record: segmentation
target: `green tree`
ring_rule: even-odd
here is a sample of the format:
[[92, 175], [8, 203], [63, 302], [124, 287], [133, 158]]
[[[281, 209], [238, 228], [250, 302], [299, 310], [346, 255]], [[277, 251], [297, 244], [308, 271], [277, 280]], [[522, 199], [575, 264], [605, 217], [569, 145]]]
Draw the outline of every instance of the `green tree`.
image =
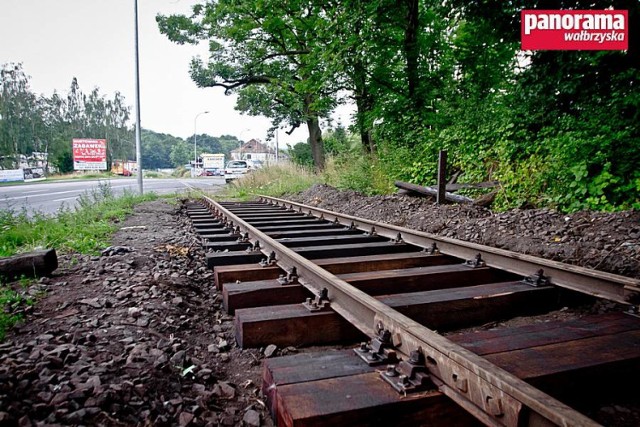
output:
[[304, 143], [300, 142], [292, 146], [288, 144], [287, 146], [287, 150], [290, 157], [293, 162], [299, 165], [307, 167], [314, 167], [314, 160], [312, 154], [311, 147], [309, 143]]
[[0, 70], [0, 153], [2, 166], [15, 169], [19, 164], [19, 155], [30, 155], [34, 150], [37, 138], [36, 131], [38, 118], [36, 97], [29, 88], [29, 78], [22, 68], [22, 64], [14, 64], [10, 63], [2, 66]]
[[271, 118], [275, 129], [282, 124], [290, 127], [289, 134], [302, 125], [307, 125], [315, 166], [322, 169], [324, 162], [324, 154], [320, 123], [321, 118], [326, 117], [336, 104], [333, 91], [324, 78], [324, 62], [317, 56], [312, 54], [318, 31], [329, 24], [321, 8], [313, 2], [298, 0], [279, 1], [271, 0], [256, 2], [245, 0], [222, 0], [194, 6], [192, 17], [180, 16], [156, 17], [161, 31], [176, 43], [195, 43], [201, 40], [209, 40], [210, 58], [208, 63], [196, 58], [191, 63], [191, 77], [199, 87], [220, 87], [225, 89], [225, 93], [238, 93], [237, 109], [251, 115], [261, 115]]
[[193, 147], [186, 142], [180, 141], [171, 146], [170, 156], [170, 160], [173, 166], [176, 167], [182, 166], [188, 163], [193, 160], [193, 156], [194, 154], [192, 149]]

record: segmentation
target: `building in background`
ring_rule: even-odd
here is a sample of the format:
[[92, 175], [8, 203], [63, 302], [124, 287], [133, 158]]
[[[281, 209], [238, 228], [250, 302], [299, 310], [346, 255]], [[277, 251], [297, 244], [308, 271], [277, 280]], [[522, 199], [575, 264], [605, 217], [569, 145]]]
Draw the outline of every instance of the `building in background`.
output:
[[252, 139], [245, 143], [244, 143], [238, 148], [231, 151], [231, 160], [250, 160], [253, 162], [260, 162], [264, 164], [269, 164], [275, 162], [276, 158], [276, 153], [275, 149], [263, 143], [257, 139]]

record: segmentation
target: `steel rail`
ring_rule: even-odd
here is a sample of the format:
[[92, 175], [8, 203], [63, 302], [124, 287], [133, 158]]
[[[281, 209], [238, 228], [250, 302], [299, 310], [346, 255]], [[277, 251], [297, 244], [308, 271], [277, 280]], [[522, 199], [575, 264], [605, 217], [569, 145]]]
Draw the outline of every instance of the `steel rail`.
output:
[[441, 391], [486, 425], [491, 426], [598, 426], [594, 421], [475, 354], [394, 310], [323, 269], [268, 236], [213, 200], [205, 197], [203, 201], [220, 217], [233, 222], [259, 242], [264, 253], [275, 253], [278, 265], [284, 269], [297, 268], [300, 283], [318, 295], [323, 287], [328, 290], [331, 308], [364, 333], [373, 337], [380, 328], [389, 329], [398, 352], [406, 356], [413, 350], [421, 350], [427, 361], [426, 366]]
[[523, 276], [531, 276], [541, 269], [553, 285], [627, 305], [640, 305], [640, 280], [549, 260], [537, 257], [436, 235], [338, 213], [268, 196], [260, 196], [261, 200], [313, 214], [330, 221], [336, 220], [341, 224], [347, 226], [353, 224], [358, 228], [368, 232], [374, 226], [378, 235], [394, 239], [400, 232], [404, 242], [427, 248], [436, 243], [441, 253], [465, 259], [472, 259], [479, 253], [487, 265]]

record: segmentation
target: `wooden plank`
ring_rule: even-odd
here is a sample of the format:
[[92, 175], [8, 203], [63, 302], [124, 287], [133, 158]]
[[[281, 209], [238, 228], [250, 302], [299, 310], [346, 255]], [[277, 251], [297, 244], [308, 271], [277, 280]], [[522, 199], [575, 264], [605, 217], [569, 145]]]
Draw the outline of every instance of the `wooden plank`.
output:
[[197, 214], [188, 214], [189, 218], [193, 220], [199, 220], [206, 219], [213, 220], [217, 220], [217, 218], [213, 215], [210, 213], [199, 213]]
[[228, 252], [206, 253], [205, 256], [208, 268], [212, 269], [218, 266], [245, 264], [255, 264], [260, 262], [263, 258], [267, 258], [260, 252], [232, 251], [233, 252]]
[[363, 234], [362, 230], [353, 229], [349, 229], [339, 226], [335, 226], [325, 229], [320, 229], [284, 231], [274, 231], [265, 233], [270, 237], [276, 239], [287, 238], [306, 237], [340, 235], [352, 235]]
[[271, 266], [263, 267], [258, 264], [255, 265], [241, 264], [239, 265], [234, 265], [218, 266], [213, 269], [214, 273], [214, 281], [218, 290], [222, 290], [225, 283], [230, 283], [262, 280], [275, 279], [285, 272], [279, 266]]
[[304, 353], [264, 360], [262, 374], [262, 392], [265, 397], [266, 403], [273, 417], [277, 418], [276, 405], [276, 397], [279, 387], [287, 385], [357, 374], [376, 371], [374, 367], [369, 366], [356, 356], [352, 349], [344, 350]]
[[314, 217], [305, 217], [301, 218], [282, 219], [274, 220], [276, 219], [267, 220], [261, 221], [263, 220], [247, 221], [247, 222], [255, 227], [260, 228], [260, 229], [264, 226], [274, 226], [299, 225], [329, 223], [320, 220]]
[[301, 285], [282, 285], [276, 280], [264, 280], [260, 281], [237, 283], [225, 283], [222, 290], [224, 307], [228, 314], [233, 314], [238, 309], [257, 307], [302, 303], [309, 297], [315, 297], [312, 293]]
[[620, 313], [612, 313], [564, 322], [560, 321], [449, 336], [452, 340], [481, 355], [491, 362], [559, 399], [584, 410], [603, 397], [601, 393], [594, 393], [594, 390], [607, 390], [607, 399], [636, 393], [636, 382], [620, 380], [624, 378], [637, 378], [640, 373], [640, 319]]
[[379, 242], [377, 243], [369, 243], [353, 244], [337, 245], [314, 247], [299, 247], [295, 248], [295, 252], [304, 257], [311, 260], [324, 258], [347, 257], [381, 254], [386, 254], [406, 252], [416, 252], [421, 250], [421, 248], [403, 243], [397, 244], [386, 242]]
[[248, 242], [226, 241], [208, 241], [204, 242], [202, 246], [207, 250], [220, 251], [226, 251], [224, 250], [233, 251], [238, 251], [245, 250], [252, 246], [252, 243]]
[[339, 315], [332, 311], [310, 312], [301, 304], [285, 305], [240, 309], [236, 310], [234, 319], [237, 343], [241, 348], [259, 347], [274, 344], [281, 347], [292, 346], [324, 345], [347, 342], [355, 343], [367, 339], [364, 335]]
[[478, 426], [478, 422], [443, 395], [436, 391], [419, 393], [402, 396], [380, 379], [378, 372], [371, 372], [362, 374], [280, 386], [276, 396], [277, 426], [297, 427], [340, 426]]
[[236, 242], [241, 236], [238, 234], [233, 233], [229, 233], [212, 234], [200, 235], [201, 239], [206, 239], [207, 242]]
[[223, 224], [219, 222], [211, 221], [212, 222], [202, 223], [198, 223], [192, 224], [196, 231], [215, 229], [220, 229], [225, 228], [224, 224]]
[[640, 329], [640, 319], [621, 313], [611, 313], [603, 315], [589, 316], [579, 319], [564, 322], [560, 321], [539, 323], [511, 328], [506, 328], [468, 333], [450, 335], [448, 338], [479, 355], [485, 355], [528, 348], [534, 346], [561, 343], [584, 338], [615, 334], [633, 330]]
[[244, 220], [259, 218], [265, 218], [270, 219], [275, 218], [275, 219], [279, 218], [298, 217], [298, 218], [307, 216], [306, 214], [292, 211], [284, 210], [272, 212], [271, 211], [249, 212], [235, 213]]
[[[428, 196], [435, 197], [437, 196], [437, 189], [417, 185], [400, 181], [395, 181], [394, 185], [399, 188], [400, 188]], [[474, 201], [467, 197], [454, 194], [453, 193], [445, 192], [445, 199], [452, 202], [459, 203], [471, 203]]]
[[598, 336], [504, 352], [485, 355], [488, 360], [519, 377], [528, 379], [594, 366], [621, 361], [640, 358], [640, 330], [634, 330], [611, 335]]
[[198, 225], [210, 223], [220, 223], [219, 219], [211, 215], [207, 216], [209, 217], [203, 218], [191, 218], [191, 222], [195, 225], [196, 224]]
[[471, 268], [462, 264], [425, 267], [420, 267], [369, 272], [342, 274], [337, 276], [341, 279], [373, 296], [378, 295], [404, 293], [461, 287], [512, 280], [513, 276], [498, 270], [484, 267], [480, 268]]
[[229, 234], [231, 233], [231, 229], [227, 228], [212, 228], [214, 229], [208, 228], [210, 229], [197, 229], [196, 231], [201, 237], [206, 238], [209, 236], [220, 235]]
[[459, 288], [381, 296], [378, 300], [414, 320], [430, 328], [440, 331], [466, 327], [476, 324], [481, 324], [494, 320], [543, 312], [555, 308], [557, 299], [558, 290], [552, 287], [540, 288], [533, 287], [519, 282], [505, 282]]
[[441, 149], [439, 152], [438, 164], [437, 177], [437, 183], [436, 204], [445, 204], [446, 186], [446, 179], [447, 157], [447, 151]]
[[362, 233], [359, 235], [347, 235], [325, 236], [308, 237], [288, 238], [283, 238], [277, 239], [277, 241], [288, 247], [294, 248], [299, 247], [324, 246], [330, 245], [381, 242], [388, 242], [389, 240], [383, 237], [366, 235]]
[[44, 249], [16, 255], [8, 257], [0, 258], [0, 276], [12, 280], [22, 276], [31, 277], [38, 277], [47, 275], [58, 269], [58, 259], [55, 249]]
[[437, 265], [445, 265], [457, 263], [462, 263], [459, 259], [439, 254], [433, 255], [422, 252], [408, 252], [405, 253], [369, 255], [346, 258], [331, 258], [321, 259], [314, 261], [317, 265], [334, 274], [341, 274], [361, 272], [400, 269], [418, 267], [425, 267]]
[[269, 225], [260, 226], [260, 230], [264, 231], [266, 233], [277, 231], [277, 232], [282, 231], [307, 230], [311, 230], [332, 229], [336, 227], [336, 225], [330, 222], [323, 221], [319, 221], [315, 223], [308, 223], [293, 225], [281, 225], [277, 226]]
[[257, 222], [272, 221], [284, 222], [291, 221], [296, 221], [306, 219], [316, 219], [318, 218], [308, 216], [303, 214], [293, 213], [289, 215], [276, 214], [266, 215], [255, 215], [243, 217], [241, 219], [249, 223]]

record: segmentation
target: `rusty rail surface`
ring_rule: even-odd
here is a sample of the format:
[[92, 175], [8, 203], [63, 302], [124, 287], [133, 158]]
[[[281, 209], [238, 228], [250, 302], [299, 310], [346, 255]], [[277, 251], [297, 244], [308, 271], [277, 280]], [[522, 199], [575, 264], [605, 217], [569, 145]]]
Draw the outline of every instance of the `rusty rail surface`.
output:
[[[381, 328], [390, 331], [397, 351], [405, 356], [416, 350], [423, 352], [429, 373], [442, 392], [486, 425], [491, 426], [597, 426], [594, 421], [477, 355], [450, 341], [446, 338], [394, 310], [316, 265], [246, 222], [223, 206], [206, 197], [201, 200], [220, 217], [238, 226], [254, 240], [260, 241], [261, 250], [266, 254], [274, 253], [278, 265], [286, 270], [296, 266], [301, 284], [316, 294], [326, 287], [332, 309], [370, 337], [374, 337]], [[293, 203], [279, 199], [262, 197], [272, 203], [292, 207], [296, 207], [321, 215], [326, 219], [335, 219], [346, 225], [355, 224], [366, 229], [375, 226], [378, 233], [384, 236], [393, 231], [393, 237], [401, 231], [404, 241], [427, 247], [435, 240], [444, 252], [460, 256], [475, 255], [479, 250], [488, 257], [486, 263], [496, 265], [506, 251], [497, 251], [496, 255], [484, 246], [467, 244], [456, 250], [453, 239], [434, 239], [431, 235], [338, 214]], [[526, 257], [525, 264], [516, 263], [511, 271], [531, 273], [531, 257]], [[554, 263], [555, 270], [560, 271], [560, 263]]]

